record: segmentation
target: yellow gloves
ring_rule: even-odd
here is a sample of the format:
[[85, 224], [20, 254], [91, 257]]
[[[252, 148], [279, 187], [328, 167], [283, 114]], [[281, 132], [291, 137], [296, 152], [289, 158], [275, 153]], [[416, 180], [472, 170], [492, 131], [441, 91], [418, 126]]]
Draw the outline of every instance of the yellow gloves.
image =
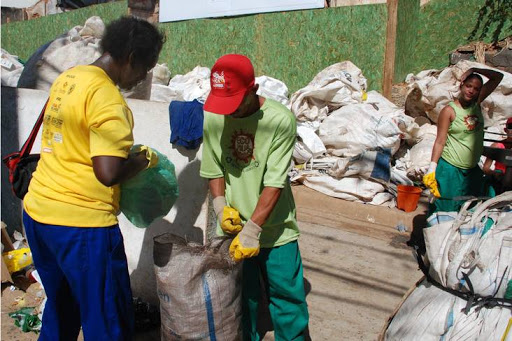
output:
[[441, 196], [438, 187], [437, 182], [435, 176], [435, 172], [437, 164], [438, 163], [432, 162], [431, 163], [428, 172], [423, 177], [423, 182], [425, 185], [435, 197], [439, 198]]
[[151, 168], [157, 165], [158, 161], [158, 156], [156, 152], [149, 147], [144, 145], [134, 145], [132, 148], [131, 152], [134, 153], [145, 152], [147, 160], [149, 161], [147, 166], [146, 169]]
[[226, 206], [224, 206], [220, 223], [221, 227], [223, 231], [229, 234], [236, 234], [240, 232], [243, 228], [240, 217], [239, 213], [236, 209]]
[[262, 228], [256, 224], [250, 219], [244, 226], [241, 232], [235, 237], [230, 246], [229, 250], [231, 258], [235, 261], [240, 261], [247, 258], [259, 255], [260, 247], [259, 239]]
[[227, 206], [226, 200], [224, 196], [218, 196], [213, 199], [213, 207], [218, 220], [223, 231], [229, 234], [237, 234], [231, 243], [229, 250], [231, 258], [235, 261], [240, 261], [244, 259], [258, 255], [260, 250], [259, 238], [262, 228], [250, 220], [243, 226], [239, 213], [236, 209]]
[[228, 207], [224, 196], [217, 196], [213, 201], [214, 210], [218, 220], [221, 227], [224, 232], [230, 234], [234, 234], [239, 233], [242, 229], [242, 223], [239, 213], [235, 208]]

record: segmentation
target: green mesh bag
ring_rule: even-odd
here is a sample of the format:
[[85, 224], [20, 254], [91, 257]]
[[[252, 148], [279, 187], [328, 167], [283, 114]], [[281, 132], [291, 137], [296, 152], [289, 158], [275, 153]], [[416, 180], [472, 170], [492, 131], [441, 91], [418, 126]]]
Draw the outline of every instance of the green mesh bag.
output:
[[173, 164], [167, 157], [153, 149], [158, 155], [158, 164], [154, 167], [142, 171], [131, 179], [121, 184], [121, 194], [120, 207], [121, 211], [134, 226], [141, 228], [146, 228], [154, 221], [159, 218], [164, 217], [170, 211], [178, 196], [178, 185], [175, 173], [175, 168]]

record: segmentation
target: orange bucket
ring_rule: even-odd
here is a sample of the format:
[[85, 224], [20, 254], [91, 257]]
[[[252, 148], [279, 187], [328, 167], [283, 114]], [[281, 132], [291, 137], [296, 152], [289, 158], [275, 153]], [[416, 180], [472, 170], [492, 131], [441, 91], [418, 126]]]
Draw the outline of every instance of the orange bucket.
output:
[[406, 212], [410, 212], [416, 210], [418, 203], [422, 190], [418, 187], [406, 185], [398, 185], [397, 188], [398, 192], [397, 199], [397, 208], [402, 210]]

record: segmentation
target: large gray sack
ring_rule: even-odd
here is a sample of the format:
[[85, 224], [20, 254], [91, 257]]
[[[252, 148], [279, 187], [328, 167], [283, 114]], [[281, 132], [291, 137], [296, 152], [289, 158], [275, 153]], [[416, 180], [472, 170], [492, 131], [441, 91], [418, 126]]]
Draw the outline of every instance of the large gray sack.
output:
[[233, 341], [242, 339], [241, 322], [241, 264], [233, 263], [229, 255], [230, 238], [215, 238], [208, 244], [203, 246], [195, 243], [188, 243], [182, 238], [172, 234], [164, 234], [154, 238], [154, 261], [161, 315], [161, 340], [206, 340]]

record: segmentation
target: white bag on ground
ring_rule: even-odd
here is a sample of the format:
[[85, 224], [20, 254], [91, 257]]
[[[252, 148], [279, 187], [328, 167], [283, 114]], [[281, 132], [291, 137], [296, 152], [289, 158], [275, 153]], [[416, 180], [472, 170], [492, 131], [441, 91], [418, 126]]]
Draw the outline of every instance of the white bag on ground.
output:
[[[433, 226], [423, 229], [429, 268], [429, 275], [444, 287], [469, 294], [471, 285], [473, 292], [481, 297], [511, 298], [505, 295], [512, 287], [512, 192], [505, 192], [499, 196], [480, 203], [470, 211], [468, 209], [470, 202], [466, 202], [459, 212], [437, 212], [429, 218], [429, 223]], [[468, 301], [433, 285], [425, 280], [409, 295], [387, 328], [386, 339], [393, 340], [501, 340], [512, 315], [512, 309], [501, 306], [468, 306]], [[507, 340], [512, 337], [509, 332]]]
[[405, 154], [405, 155], [397, 159], [396, 164], [401, 171], [405, 171], [408, 178], [418, 181], [422, 181], [422, 177], [429, 168], [432, 150], [436, 138], [437, 130], [437, 126], [429, 124], [423, 124], [419, 129], [416, 135], [416, 139], [420, 140], [410, 148]]
[[409, 145], [415, 144], [418, 140], [418, 135], [420, 132], [420, 128], [413, 118], [405, 114], [404, 109], [398, 107], [377, 91], [368, 91], [367, 100], [363, 102], [366, 104], [371, 104], [379, 113], [392, 119], [401, 131], [401, 138], [407, 141]]
[[171, 78], [171, 73], [166, 63], [162, 63], [164, 64], [156, 64], [154, 68], [153, 67], [152, 78], [152, 84], [155, 84], [168, 85]]
[[285, 83], [277, 79], [271, 77], [265, 76], [260, 76], [255, 78], [255, 83], [259, 84], [259, 88], [257, 92], [258, 95], [275, 100], [286, 106], [288, 106], [290, 102], [288, 96], [288, 88]]
[[19, 63], [18, 57], [10, 54], [5, 50], [1, 48], [1, 85], [3, 86], [16, 87], [18, 83], [19, 78], [24, 68], [23, 64]]
[[153, 101], [170, 103], [170, 102], [175, 100], [179, 100], [182, 98], [177, 92], [166, 85], [158, 84], [153, 83], [151, 86], [151, 93], [150, 100]]
[[[503, 297], [505, 293], [508, 283], [512, 278], [512, 190], [479, 204], [469, 212], [467, 208], [470, 202], [465, 203], [458, 214], [456, 219], [431, 226], [423, 230], [425, 239], [427, 257], [430, 264], [430, 275], [439, 281], [443, 286], [453, 289], [468, 290], [468, 285], [463, 277], [462, 272], [467, 273], [472, 285], [474, 292], [484, 296], [496, 294], [496, 297]], [[502, 285], [498, 287], [503, 276], [505, 276]], [[429, 217], [429, 221], [434, 217]], [[486, 227], [487, 223], [490, 227]]]
[[[436, 135], [430, 134], [425, 134], [419, 142], [413, 146], [410, 150], [410, 165], [407, 171], [408, 175], [413, 178], [421, 178], [426, 172], [430, 164], [431, 156], [434, 143], [435, 143]], [[435, 128], [435, 126], [431, 126]]]
[[[387, 328], [384, 339], [390, 341], [401, 340], [444, 341], [467, 340], [482, 341], [501, 340], [504, 334], [511, 315], [510, 309], [497, 307], [491, 309], [485, 308], [478, 310], [473, 308], [467, 316], [463, 312], [467, 302], [461, 298], [455, 296], [432, 285], [424, 280], [405, 300]], [[508, 340], [512, 337], [509, 332]]]
[[193, 70], [184, 75], [176, 75], [169, 81], [168, 87], [177, 94], [176, 100], [181, 101], [192, 101], [196, 99], [202, 103], [204, 103], [210, 91], [210, 69], [206, 67], [196, 66]]
[[326, 152], [326, 149], [322, 141], [312, 128], [310, 128], [299, 123], [297, 126], [297, 134], [302, 142], [308, 147], [314, 157], [320, 156]]
[[384, 191], [385, 187], [381, 184], [377, 182], [356, 177], [347, 177], [340, 179], [334, 179], [333, 177], [326, 175], [322, 175], [318, 176], [308, 176], [303, 179], [303, 185], [330, 196], [350, 201], [371, 202], [376, 195], [376, 194]]
[[400, 140], [402, 132], [392, 118], [382, 114], [370, 104], [355, 104], [345, 106], [331, 113], [320, 125], [319, 132], [319, 136], [326, 147], [329, 154], [340, 157], [345, 156], [345, 157], [354, 156], [361, 153], [366, 150], [370, 150], [378, 148], [391, 150], [391, 156], [397, 151], [400, 146]]
[[365, 179], [378, 179], [387, 182], [390, 180], [390, 165], [391, 155], [385, 152], [377, 150], [369, 150], [350, 158], [340, 158], [336, 163], [333, 168], [328, 171], [328, 174], [339, 180], [344, 177], [356, 175]]
[[366, 78], [363, 77], [361, 70], [349, 61], [344, 61], [330, 66], [323, 70], [305, 87], [299, 90], [293, 94], [290, 101], [291, 105], [291, 110], [296, 116], [298, 121], [318, 121], [322, 122], [327, 116], [330, 111], [337, 109], [345, 105], [352, 104], [361, 103], [366, 89]]
[[232, 239], [224, 238], [216, 238], [209, 245], [187, 244], [183, 238], [170, 234], [166, 234], [155, 237], [154, 242], [154, 258], [158, 295], [160, 300], [161, 322], [161, 340], [167, 341], [174, 340], [213, 340], [226, 341], [241, 340], [241, 273], [242, 263], [234, 264], [229, 255], [229, 246]]
[[86, 21], [82, 29], [78, 32], [79, 36], [84, 37], [88, 37], [88, 36], [100, 39], [102, 38], [105, 30], [105, 25], [101, 18], [97, 16], [93, 16], [86, 20]]
[[99, 42], [104, 30], [104, 25], [101, 19], [97, 16], [93, 16], [86, 21], [84, 27], [77, 26], [69, 30], [67, 34], [54, 40], [46, 49], [36, 67], [29, 71], [37, 74], [36, 89], [48, 91], [56, 78], [63, 72], [72, 67], [79, 65], [84, 65], [92, 63], [101, 55], [99, 46]]

